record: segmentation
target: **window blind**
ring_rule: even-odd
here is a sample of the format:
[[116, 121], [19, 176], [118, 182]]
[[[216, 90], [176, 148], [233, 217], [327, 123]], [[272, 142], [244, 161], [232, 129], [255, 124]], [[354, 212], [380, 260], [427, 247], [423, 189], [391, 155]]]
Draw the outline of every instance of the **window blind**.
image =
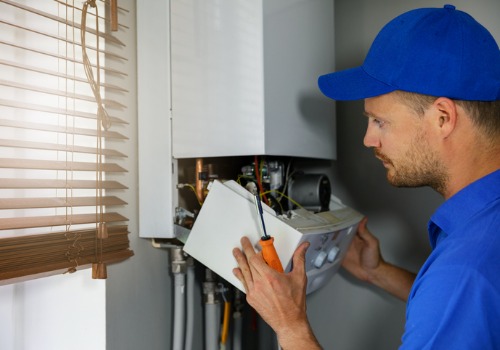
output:
[[128, 173], [124, 165], [127, 155], [120, 151], [127, 144], [127, 121], [121, 118], [126, 107], [127, 91], [109, 81], [120, 81], [128, 77], [124, 69], [126, 59], [122, 54], [126, 45], [119, 40], [120, 33], [129, 29], [119, 23], [120, 17], [130, 15], [128, 10], [117, 5], [116, 0], [100, 1], [48, 0], [0, 0], [0, 283], [6, 283], [58, 273], [71, 272], [91, 266], [93, 278], [106, 278], [106, 264], [119, 262], [133, 255], [129, 247], [127, 220], [120, 212], [126, 204], [119, 196], [128, 189], [119, 180]]

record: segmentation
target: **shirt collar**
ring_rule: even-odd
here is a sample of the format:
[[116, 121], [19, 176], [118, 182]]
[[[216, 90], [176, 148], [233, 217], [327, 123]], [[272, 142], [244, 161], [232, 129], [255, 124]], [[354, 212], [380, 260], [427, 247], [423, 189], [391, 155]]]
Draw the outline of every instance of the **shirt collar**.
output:
[[499, 169], [472, 183], [458, 192], [450, 198], [439, 207], [431, 218], [428, 228], [430, 242], [433, 249], [435, 248], [438, 238], [442, 232], [449, 234], [453, 233], [458, 228], [462, 228], [470, 218], [485, 207], [489, 203], [500, 198], [500, 169]]

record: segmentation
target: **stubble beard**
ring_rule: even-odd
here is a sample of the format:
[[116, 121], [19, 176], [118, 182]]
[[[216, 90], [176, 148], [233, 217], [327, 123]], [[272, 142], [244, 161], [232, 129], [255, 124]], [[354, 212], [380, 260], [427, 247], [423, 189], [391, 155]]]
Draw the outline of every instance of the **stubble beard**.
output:
[[429, 186], [442, 195], [445, 193], [448, 181], [448, 175], [445, 167], [425, 139], [421, 135], [417, 135], [401, 158], [397, 160], [391, 159], [385, 155], [378, 149], [374, 148], [375, 156], [384, 162], [387, 169], [387, 179], [390, 184], [396, 187], [414, 188], [419, 187]]

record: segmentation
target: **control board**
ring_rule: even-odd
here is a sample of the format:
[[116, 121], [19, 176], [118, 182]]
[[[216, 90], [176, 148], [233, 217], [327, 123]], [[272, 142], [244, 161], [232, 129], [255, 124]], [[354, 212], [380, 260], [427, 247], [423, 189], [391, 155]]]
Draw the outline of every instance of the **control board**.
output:
[[[311, 293], [326, 284], [339, 268], [347, 250], [356, 232], [357, 227], [363, 216], [354, 210], [348, 207], [344, 207], [336, 210], [322, 212], [315, 214], [303, 209], [295, 210], [291, 212], [291, 217], [286, 219], [281, 218], [284, 222], [303, 234], [299, 244], [304, 241], [310, 241], [310, 246], [306, 254], [306, 273], [308, 277], [307, 293]], [[291, 261], [286, 268], [286, 272], [291, 269]]]

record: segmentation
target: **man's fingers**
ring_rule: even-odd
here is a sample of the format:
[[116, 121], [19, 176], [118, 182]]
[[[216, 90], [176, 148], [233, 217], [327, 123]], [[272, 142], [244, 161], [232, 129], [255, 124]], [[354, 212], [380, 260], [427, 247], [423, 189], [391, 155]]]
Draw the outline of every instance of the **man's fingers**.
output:
[[246, 257], [243, 253], [239, 248], [233, 248], [233, 255], [237, 262], [239, 267], [233, 269], [233, 273], [243, 285], [246, 291], [248, 291], [248, 289], [252, 284], [252, 274]]
[[310, 242], [306, 241], [305, 241], [296, 249], [293, 255], [293, 270], [295, 270], [301, 273], [304, 271], [305, 267], [305, 258], [306, 252], [310, 245]]
[[242, 237], [241, 241], [242, 249], [236, 248], [233, 249], [233, 254], [239, 266], [238, 268], [233, 269], [233, 273], [242, 283], [246, 291], [253, 287], [253, 275], [255, 272], [251, 266], [249, 262], [257, 253], [256, 253], [250, 240], [246, 237]]
[[357, 233], [358, 237], [365, 241], [369, 242], [373, 242], [377, 240], [376, 239], [374, 235], [368, 230], [367, 226], [368, 218], [364, 217], [361, 221], [358, 226]]
[[367, 234], [365, 233], [369, 232], [367, 228], [368, 217], [364, 216], [366, 217], [363, 217], [358, 226], [358, 231], [362, 233], [363, 234]]
[[252, 244], [248, 238], [244, 236], [241, 239], [242, 250], [246, 256], [248, 260], [254, 255], [256, 254], [255, 250]]
[[262, 273], [262, 269], [267, 269], [267, 265], [264, 260], [261, 252], [256, 252], [253, 245], [247, 237], [242, 237], [241, 241], [243, 253], [245, 254], [247, 263], [250, 269], [251, 274], [253, 275]]
[[239, 268], [234, 268], [233, 271], [233, 273], [235, 276], [243, 285], [245, 292], [248, 293], [248, 286], [246, 281], [244, 277], [243, 278], [242, 270]]

